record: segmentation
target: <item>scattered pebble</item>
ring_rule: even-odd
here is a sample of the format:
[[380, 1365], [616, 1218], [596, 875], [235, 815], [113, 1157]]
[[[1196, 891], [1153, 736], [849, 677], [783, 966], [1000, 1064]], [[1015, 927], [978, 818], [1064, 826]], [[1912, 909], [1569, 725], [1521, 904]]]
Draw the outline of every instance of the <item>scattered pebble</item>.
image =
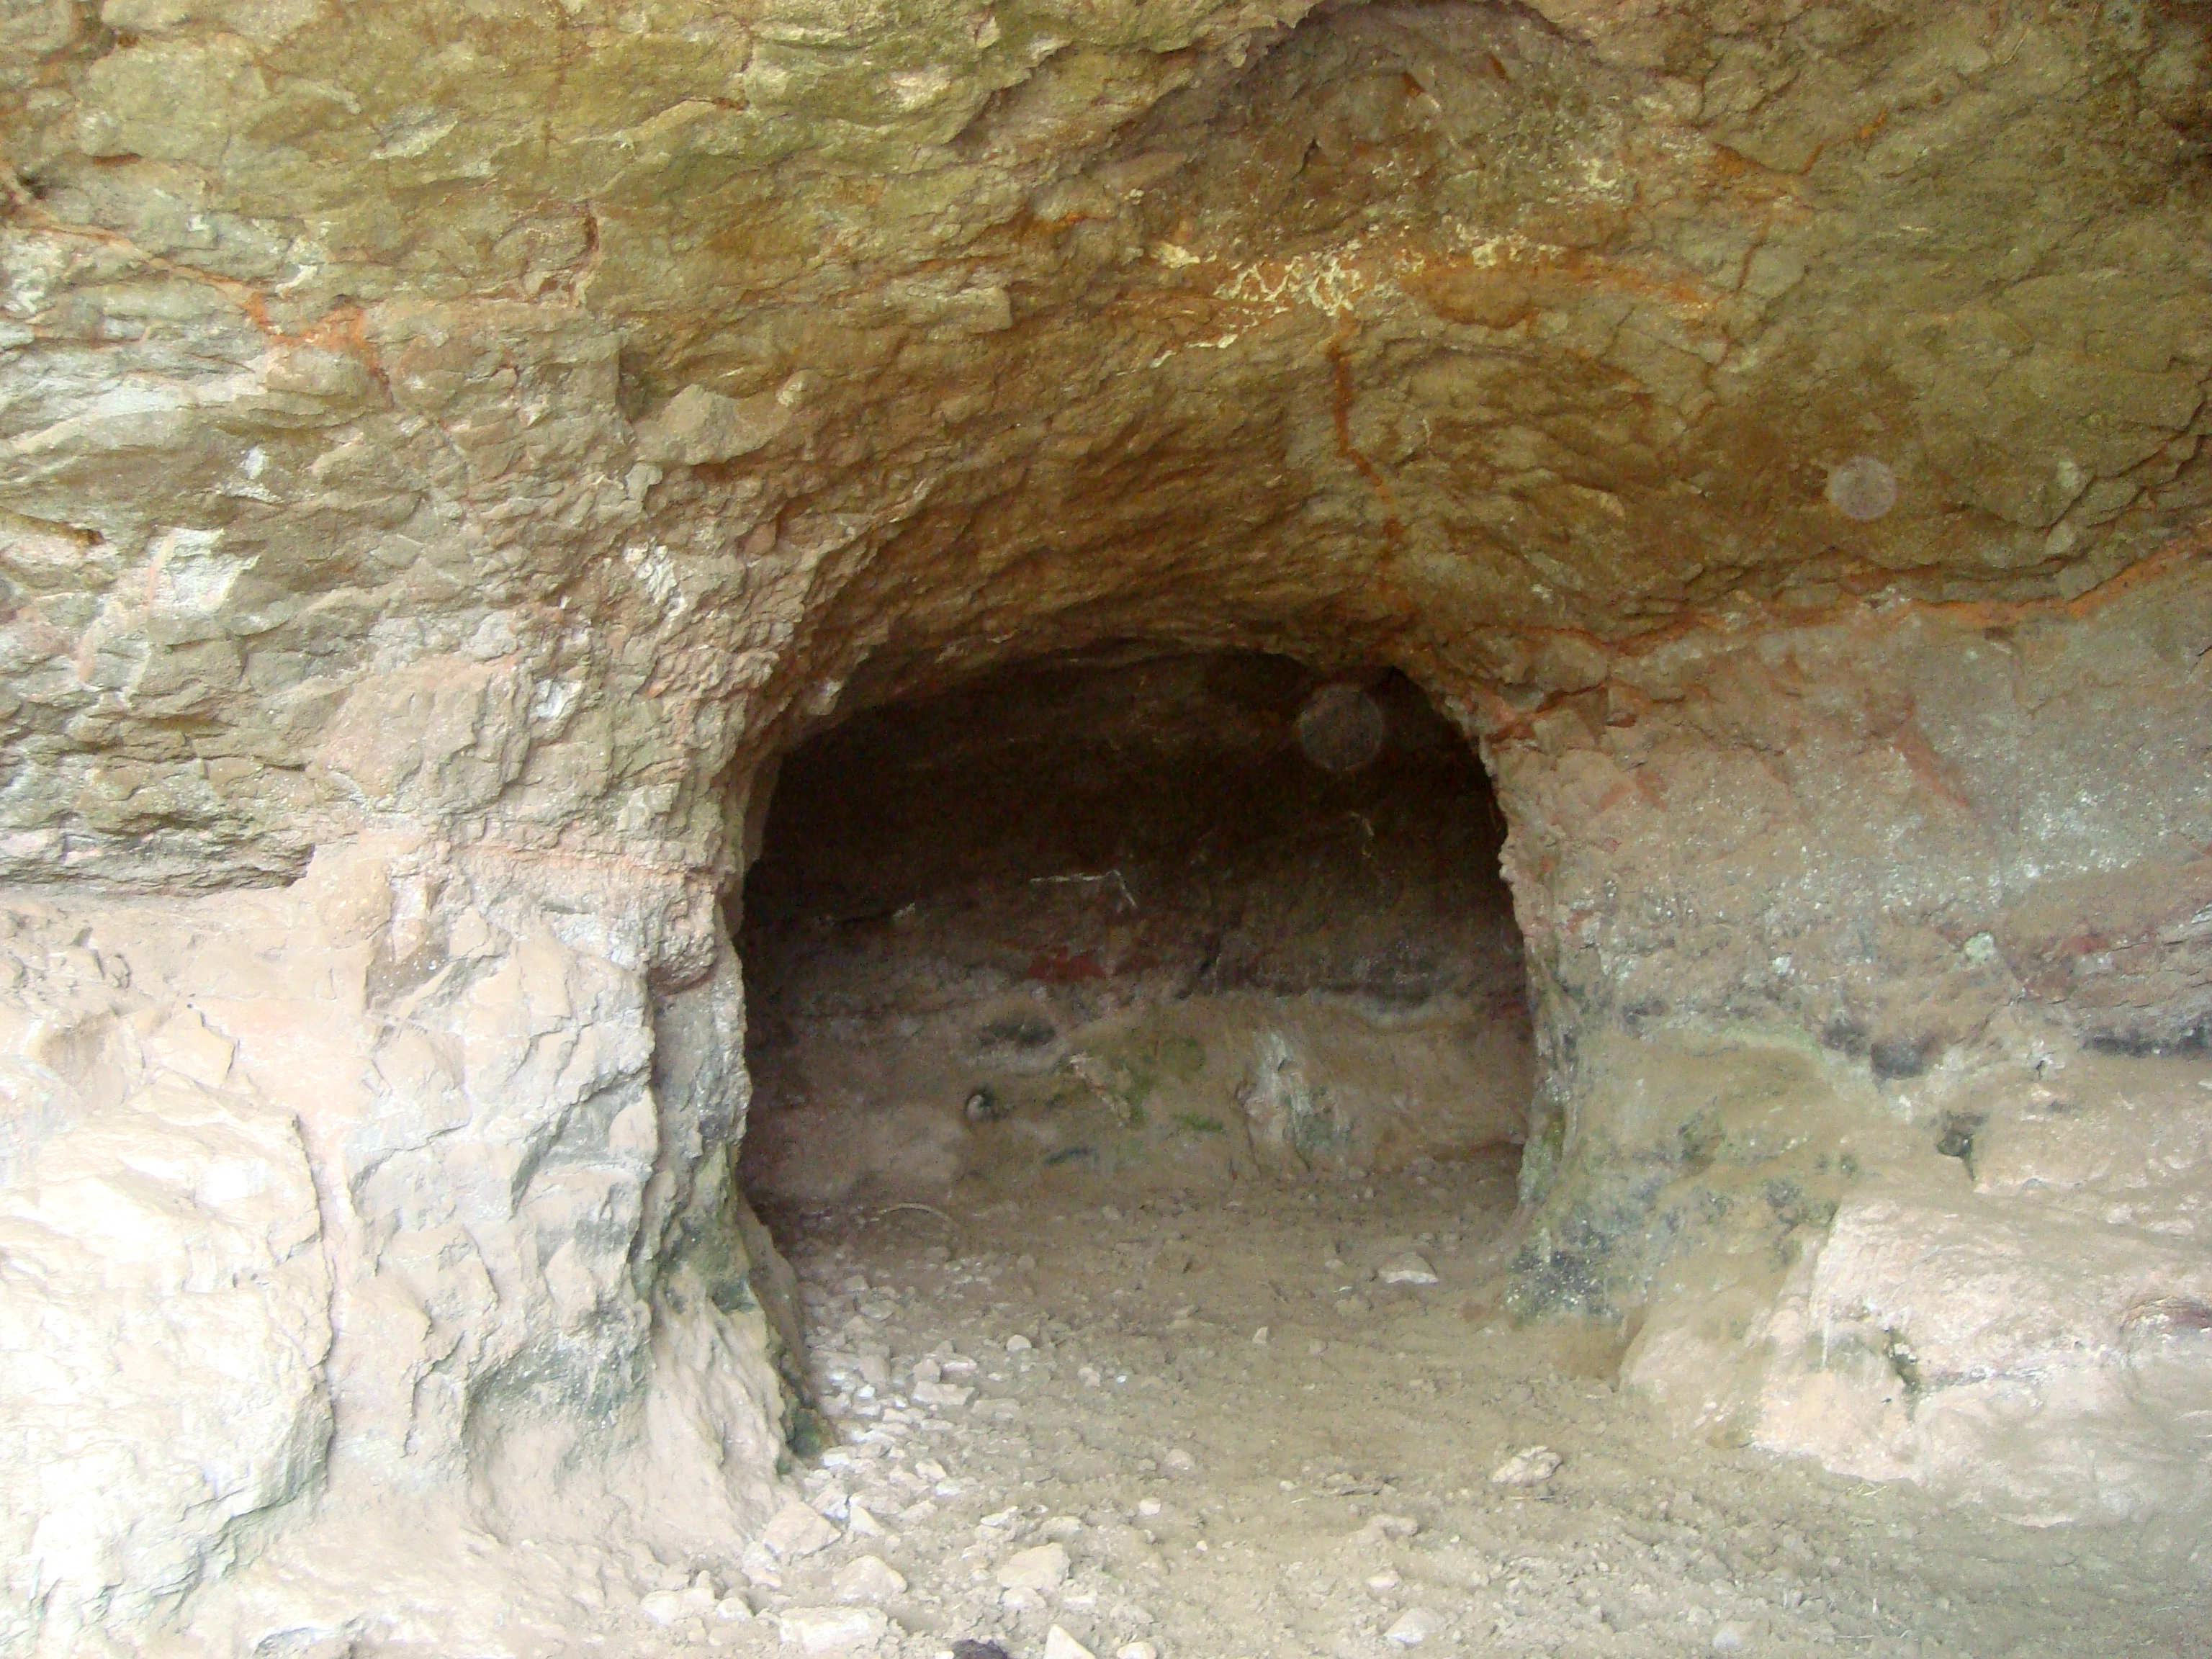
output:
[[1412, 1538], [1420, 1530], [1419, 1522], [1410, 1516], [1379, 1512], [1370, 1516], [1353, 1536], [1354, 1545], [1371, 1544], [1387, 1540]]
[[838, 1528], [811, 1506], [794, 1499], [787, 1503], [773, 1517], [761, 1536], [760, 1544], [779, 1560], [792, 1560], [811, 1555], [836, 1543], [841, 1535]]
[[1033, 1344], [1028, 1337], [1017, 1334], [1007, 1338], [1005, 1344], [1006, 1350], [1010, 1352], [1020, 1352], [1032, 1351]]
[[1055, 1589], [1066, 1578], [1071, 1563], [1064, 1545], [1056, 1541], [1019, 1551], [1000, 1565], [995, 1577], [1003, 1589], [1042, 1591]]
[[797, 1645], [806, 1654], [842, 1654], [874, 1644], [888, 1632], [888, 1620], [880, 1611], [872, 1607], [801, 1607], [787, 1608], [777, 1616], [782, 1641]]
[[1395, 1645], [1405, 1648], [1419, 1646], [1440, 1632], [1443, 1627], [1443, 1620], [1438, 1613], [1426, 1607], [1414, 1607], [1408, 1610], [1392, 1624], [1385, 1633], [1385, 1640]]
[[1056, 1623], [1048, 1628], [1042, 1659], [1097, 1659], [1095, 1655]]
[[1196, 1466], [1195, 1460], [1190, 1453], [1180, 1447], [1170, 1450], [1162, 1460], [1164, 1468], [1176, 1473], [1188, 1473], [1194, 1471]]
[[1535, 1446], [1522, 1449], [1492, 1472], [1489, 1479], [1492, 1484], [1508, 1487], [1526, 1488], [1541, 1485], [1552, 1479], [1563, 1464], [1565, 1459], [1547, 1447]]
[[832, 1578], [833, 1588], [839, 1601], [850, 1603], [874, 1603], [891, 1600], [905, 1592], [908, 1583], [903, 1576], [877, 1556], [871, 1554], [859, 1556], [839, 1567]]
[[1158, 1650], [1155, 1644], [1147, 1640], [1139, 1640], [1125, 1644], [1115, 1650], [1115, 1659], [1158, 1659]]
[[1437, 1274], [1429, 1262], [1417, 1252], [1407, 1252], [1385, 1261], [1376, 1271], [1376, 1279], [1386, 1285], [1427, 1285], [1440, 1283]]
[[1712, 1650], [1718, 1652], [1738, 1652], [1748, 1650], [1755, 1643], [1760, 1632], [1754, 1620], [1732, 1620], [1723, 1622], [1716, 1629], [1711, 1641]]

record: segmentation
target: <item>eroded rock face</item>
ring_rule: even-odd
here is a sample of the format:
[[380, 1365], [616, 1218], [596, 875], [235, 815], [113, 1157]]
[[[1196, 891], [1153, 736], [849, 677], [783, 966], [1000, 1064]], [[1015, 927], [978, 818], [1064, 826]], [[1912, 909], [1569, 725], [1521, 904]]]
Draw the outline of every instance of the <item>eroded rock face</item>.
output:
[[[2033, 1087], [2084, 1047], [2201, 1048], [2206, 1027], [2207, 668], [2207, 18], [2187, 4], [1974, 9], [1544, 0], [1532, 8], [1249, 5], [333, 7], [303, 0], [31, 1], [0, 14], [0, 867], [16, 896], [4, 1169], [9, 1279], [7, 1490], [63, 1483], [9, 1520], [14, 1568], [0, 1641], [63, 1650], [91, 1625], [130, 1630], [358, 1475], [459, 1515], [525, 1507], [653, 1539], [765, 1515], [779, 1410], [726, 1170], [744, 1118], [737, 969], [716, 920], [780, 750], [838, 714], [1009, 660], [1121, 636], [1401, 667], [1481, 740], [1498, 778], [1546, 1060], [1522, 1281], [1536, 1306], [1717, 1295], [1680, 1264], [1732, 1237], [1829, 1267], [1729, 1281], [1754, 1310], [1832, 1300], [1903, 1217], [1853, 1183], [2033, 1114]], [[58, 1357], [110, 1354], [144, 1341], [90, 1399], [56, 1393]], [[257, 1642], [248, 1574], [198, 1614]], [[124, 1443], [159, 1445], [123, 1502], [103, 1469]], [[242, 1408], [204, 1413], [217, 1332]], [[100, 1238], [75, 1193], [144, 1222]], [[2052, 1423], [2111, 1420], [2092, 1387]], [[129, 1309], [190, 1309], [156, 1337]], [[1776, 1365], [1808, 1351], [1774, 1312]]]
[[775, 1279], [745, 1253], [726, 1157], [743, 1100], [736, 965], [705, 884], [638, 870], [617, 890], [592, 866], [519, 869], [509, 860], [389, 836], [325, 852], [291, 888], [65, 906], [21, 899], [9, 908], [17, 974], [6, 1218], [8, 1275], [0, 1387], [9, 1404], [10, 1644], [65, 1650], [93, 1626], [142, 1623], [318, 1505], [341, 1516], [412, 1494], [430, 1518], [465, 1496], [476, 1523], [585, 1537], [621, 1524], [675, 1541], [742, 1531], [763, 1519], [785, 1413], [759, 1295]]

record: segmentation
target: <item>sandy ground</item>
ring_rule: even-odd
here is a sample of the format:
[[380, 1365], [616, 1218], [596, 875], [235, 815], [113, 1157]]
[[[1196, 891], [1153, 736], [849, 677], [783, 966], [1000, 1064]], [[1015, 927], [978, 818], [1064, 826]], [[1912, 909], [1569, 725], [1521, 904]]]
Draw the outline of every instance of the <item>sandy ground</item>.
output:
[[[1510, 1167], [1502, 1162], [1439, 1165], [1388, 1177], [1299, 1182], [1245, 1179], [1205, 1193], [1138, 1197], [1079, 1171], [945, 1204], [785, 1213], [775, 1221], [800, 1278], [827, 1443], [795, 1472], [826, 1526], [793, 1510], [777, 1527], [784, 1553], [754, 1550], [751, 1581], [660, 1601], [668, 1643], [738, 1651], [951, 1655], [1096, 1653], [1200, 1659], [1424, 1653], [1642, 1656], [1724, 1651], [2063, 1656], [2212, 1654], [2212, 1545], [2169, 1529], [2032, 1530], [1738, 1449], [1671, 1443], [1612, 1381], [1621, 1332], [1583, 1327], [1515, 1328], [1496, 1311], [1497, 1271], [1511, 1212]], [[1492, 1478], [1516, 1454], [1541, 1445], [1560, 1460], [1551, 1478], [1511, 1486]], [[1413, 1254], [1434, 1270], [1435, 1284], [1388, 1284], [1377, 1273]]]

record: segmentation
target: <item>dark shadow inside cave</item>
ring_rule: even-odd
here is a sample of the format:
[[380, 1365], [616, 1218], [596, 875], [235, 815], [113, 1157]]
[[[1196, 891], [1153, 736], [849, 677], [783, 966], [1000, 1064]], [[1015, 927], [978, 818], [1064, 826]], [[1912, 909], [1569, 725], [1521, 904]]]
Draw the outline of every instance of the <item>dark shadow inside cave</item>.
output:
[[755, 1099], [743, 1156], [747, 1188], [767, 1209], [993, 1196], [1105, 1176], [1121, 1191], [1212, 1189], [1255, 1173], [1294, 1178], [1518, 1158], [1534, 1063], [1520, 941], [1498, 860], [1504, 825], [1479, 758], [1410, 681], [1388, 670], [1329, 679], [1285, 658], [1256, 653], [1177, 653], [1129, 646], [1004, 668], [939, 696], [871, 708], [792, 750], [782, 764], [740, 919]]

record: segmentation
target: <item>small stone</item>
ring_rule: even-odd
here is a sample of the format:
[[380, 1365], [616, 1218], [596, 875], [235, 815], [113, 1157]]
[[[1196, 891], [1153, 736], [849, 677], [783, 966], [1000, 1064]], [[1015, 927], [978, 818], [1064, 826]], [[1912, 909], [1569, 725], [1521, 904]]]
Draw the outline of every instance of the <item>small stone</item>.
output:
[[842, 1654], [876, 1644], [886, 1632], [889, 1622], [879, 1610], [871, 1607], [793, 1607], [778, 1614], [779, 1632], [784, 1643], [794, 1644], [808, 1654]]
[[640, 1599], [640, 1611], [654, 1623], [664, 1626], [672, 1625], [690, 1613], [680, 1593], [671, 1590], [655, 1590]]
[[1716, 1629], [1711, 1641], [1712, 1650], [1718, 1652], [1739, 1652], [1749, 1650], [1758, 1638], [1760, 1628], [1753, 1620], [1732, 1620], [1722, 1623]]
[[1066, 1578], [1071, 1565], [1066, 1550], [1060, 1543], [1055, 1541], [1016, 1553], [1000, 1566], [995, 1577], [1001, 1587], [1042, 1591], [1054, 1589]]
[[888, 1536], [888, 1531], [864, 1504], [856, 1499], [848, 1503], [847, 1522], [848, 1531], [854, 1535], [879, 1538]]
[[1369, 1577], [1365, 1582], [1369, 1589], [1380, 1593], [1398, 1588], [1402, 1583], [1401, 1576], [1395, 1570], [1387, 1569]]
[[1431, 1264], [1418, 1253], [1408, 1252], [1383, 1262], [1376, 1271], [1376, 1279], [1386, 1285], [1426, 1285], [1438, 1284], [1439, 1279]]
[[1354, 1535], [1353, 1543], [1378, 1542], [1386, 1540], [1404, 1539], [1417, 1535], [1419, 1530], [1419, 1522], [1412, 1517], [1386, 1513], [1377, 1513], [1370, 1516]]
[[1060, 1626], [1055, 1624], [1048, 1628], [1042, 1659], [1096, 1659], [1096, 1656]]
[[1030, 1351], [1033, 1347], [1031, 1340], [1025, 1336], [1017, 1334], [1007, 1338], [1005, 1346], [1007, 1352], [1019, 1352]]
[[1265, 1347], [1270, 1344], [1270, 1328], [1263, 1325], [1256, 1328], [1251, 1340], [1255, 1346]]
[[888, 1601], [903, 1594], [908, 1586], [907, 1579], [878, 1556], [862, 1555], [841, 1565], [832, 1577], [833, 1590], [839, 1601], [848, 1603], [874, 1603]]
[[1441, 1632], [1443, 1626], [1442, 1616], [1427, 1607], [1413, 1607], [1403, 1613], [1385, 1632], [1385, 1639], [1395, 1645], [1409, 1648], [1419, 1645]]
[[709, 1573], [701, 1571], [679, 1596], [688, 1614], [702, 1614], [712, 1611], [721, 1598], [721, 1589]]
[[923, 1382], [915, 1384], [913, 1397], [919, 1403], [927, 1406], [957, 1407], [966, 1406], [975, 1392], [971, 1387], [934, 1382]]
[[717, 1602], [714, 1610], [714, 1617], [724, 1624], [750, 1621], [755, 1615], [750, 1604], [742, 1595], [732, 1593]]
[[1542, 1445], [1522, 1449], [1493, 1470], [1489, 1478], [1492, 1484], [1510, 1487], [1526, 1488], [1540, 1485], [1549, 1480], [1563, 1465], [1564, 1458]]
[[763, 1589], [781, 1589], [781, 1583], [775, 1558], [759, 1540], [747, 1547], [740, 1559], [739, 1570], [750, 1583]]
[[1155, 1644], [1146, 1639], [1125, 1644], [1115, 1650], [1115, 1659], [1158, 1659], [1158, 1650]]
[[1177, 1473], [1189, 1473], [1196, 1468], [1195, 1460], [1190, 1453], [1180, 1447], [1169, 1451], [1163, 1459], [1164, 1467], [1170, 1471]]
[[836, 1542], [841, 1534], [836, 1527], [811, 1507], [793, 1499], [776, 1513], [763, 1533], [759, 1542], [779, 1560], [791, 1560], [813, 1554]]

